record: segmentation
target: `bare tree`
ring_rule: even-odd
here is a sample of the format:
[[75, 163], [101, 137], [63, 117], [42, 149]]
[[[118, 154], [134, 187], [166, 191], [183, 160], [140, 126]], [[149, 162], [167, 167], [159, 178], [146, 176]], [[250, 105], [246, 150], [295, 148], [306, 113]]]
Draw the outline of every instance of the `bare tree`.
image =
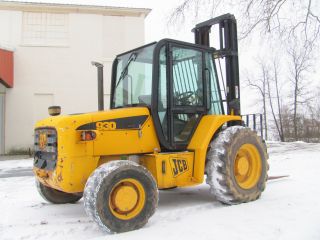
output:
[[263, 110], [265, 139], [268, 139], [268, 134], [267, 115], [267, 107], [266, 103], [267, 99], [267, 80], [268, 82], [270, 77], [268, 67], [265, 62], [260, 59], [258, 59], [258, 63], [261, 71], [261, 75], [259, 78], [253, 79], [247, 75], [246, 81], [248, 86], [251, 88], [256, 89], [259, 93], [263, 106]]
[[315, 40], [319, 40], [320, 28], [320, 17], [316, 11], [319, 6], [319, 2], [316, 0], [302, 0], [298, 1], [286, 0], [266, 0], [262, 1], [252, 0], [240, 0], [243, 4], [242, 12], [247, 18], [250, 24], [248, 24], [246, 29], [244, 29], [243, 34], [244, 37], [251, 33], [255, 29], [262, 26], [261, 30], [265, 32], [277, 32], [281, 36], [285, 37], [286, 39], [295, 35], [300, 35], [304, 37], [304, 42], [314, 42]]
[[280, 95], [279, 81], [278, 74], [278, 69], [277, 67], [278, 65], [276, 61], [273, 61], [274, 76], [275, 86], [276, 95], [278, 111], [279, 121], [279, 130], [278, 130], [281, 141], [285, 141], [283, 128], [282, 113], [282, 109]]
[[308, 127], [307, 128], [305, 132], [304, 130], [305, 139], [306, 138], [308, 142], [320, 142], [320, 85], [319, 85], [314, 93], [314, 96], [308, 105], [308, 109], [307, 110], [309, 114], [309, 119], [307, 119], [305, 124], [303, 125]]
[[281, 113], [283, 121], [283, 129], [284, 137], [286, 141], [291, 141], [293, 140], [292, 135], [293, 135], [292, 132], [293, 127], [292, 120], [292, 114], [288, 105], [284, 104], [283, 106], [282, 104], [282, 111]]
[[308, 82], [306, 82], [306, 75], [310, 70], [312, 66], [311, 63], [311, 59], [312, 45], [307, 45], [303, 48], [296, 48], [294, 43], [294, 45], [289, 45], [288, 49], [288, 53], [290, 58], [289, 66], [290, 70], [290, 80], [293, 85], [293, 95], [292, 93], [293, 101], [293, 114], [294, 134], [294, 138], [298, 141], [298, 107], [302, 104], [306, 104], [310, 100], [307, 89]]
[[[185, 22], [187, 13], [189, 17], [191, 16], [196, 21], [200, 13], [202, 14], [205, 13], [201, 10], [204, 10], [207, 15], [212, 16], [214, 15], [216, 9], [223, 3], [225, 4], [225, 1], [221, 0], [183, 0], [173, 11], [170, 16], [168, 22], [169, 25], [179, 25]], [[204, 5], [205, 9], [202, 8]]]
[[240, 38], [245, 38], [256, 30], [260, 31], [263, 33], [271, 33], [275, 34], [283, 40], [289, 39], [295, 35], [300, 35], [304, 42], [308, 42], [313, 44], [319, 41], [320, 37], [320, 11], [316, 11], [320, 9], [320, 5], [318, 0], [301, 0], [297, 1], [293, 0], [233, 0], [226, 1], [218, 0], [183, 0], [173, 11], [169, 19], [170, 24], [178, 24], [178, 25], [186, 19], [185, 14], [191, 15], [195, 18], [205, 13], [212, 16], [218, 11], [227, 6], [225, 5], [236, 6], [236, 9], [240, 11], [241, 21]]
[[[270, 78], [266, 78], [268, 97], [272, 115], [274, 120], [274, 121], [280, 141], [285, 141], [284, 135], [283, 128], [282, 118], [280, 93], [279, 84], [279, 66], [276, 60], [274, 58], [272, 66], [273, 67], [268, 69], [272, 69], [274, 88], [274, 90], [276, 94], [276, 104], [278, 111], [276, 115], [276, 111], [273, 102], [273, 98], [272, 93], [273, 89], [270, 83]], [[277, 117], [278, 114], [278, 119]]]

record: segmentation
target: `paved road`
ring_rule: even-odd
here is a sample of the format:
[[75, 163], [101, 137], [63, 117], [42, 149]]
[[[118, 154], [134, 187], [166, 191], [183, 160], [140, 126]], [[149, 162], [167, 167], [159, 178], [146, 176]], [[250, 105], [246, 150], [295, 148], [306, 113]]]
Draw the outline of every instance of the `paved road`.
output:
[[0, 155], [0, 161], [13, 160], [20, 160], [25, 159], [32, 158], [32, 156], [26, 155]]
[[[28, 155], [0, 155], [0, 178], [22, 177], [29, 176], [33, 176], [32, 167], [31, 168], [32, 162], [32, 157]], [[27, 167], [24, 163], [21, 167], [19, 163], [21, 159], [21, 164], [23, 161], [27, 161], [31, 164]], [[12, 163], [12, 164], [9, 170], [6, 163]], [[2, 163], [5, 163], [6, 167], [2, 168]], [[17, 164], [16, 168], [15, 164]]]
[[11, 169], [6, 171], [2, 171], [0, 168], [0, 178], [3, 178], [18, 177], [33, 176], [32, 168], [26, 167], [21, 167], [19, 168]]

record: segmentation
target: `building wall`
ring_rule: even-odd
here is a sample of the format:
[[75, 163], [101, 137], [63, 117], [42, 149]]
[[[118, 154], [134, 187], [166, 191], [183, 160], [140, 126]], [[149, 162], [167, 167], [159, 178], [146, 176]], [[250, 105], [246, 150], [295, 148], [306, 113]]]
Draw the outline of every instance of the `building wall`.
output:
[[3, 154], [5, 151], [4, 146], [5, 146], [4, 142], [5, 140], [4, 136], [5, 126], [5, 87], [0, 84], [0, 154]]
[[62, 114], [97, 111], [97, 77], [96, 68], [91, 65], [91, 61], [98, 61], [103, 63], [105, 67], [104, 77], [105, 107], [109, 107], [111, 66], [115, 55], [144, 44], [144, 16], [138, 17], [116, 16], [105, 16], [97, 14], [83, 14], [71, 13], [67, 14], [68, 28], [68, 34], [67, 43], [60, 46], [36, 46], [30, 46], [30, 42], [25, 42], [23, 12], [17, 11], [8, 11], [0, 10], [0, 46], [7, 46], [14, 49], [14, 88], [6, 89], [5, 100], [5, 146], [6, 152], [15, 149], [31, 147], [33, 142], [33, 127], [36, 121], [48, 116], [47, 109], [48, 105], [57, 105], [62, 106]]

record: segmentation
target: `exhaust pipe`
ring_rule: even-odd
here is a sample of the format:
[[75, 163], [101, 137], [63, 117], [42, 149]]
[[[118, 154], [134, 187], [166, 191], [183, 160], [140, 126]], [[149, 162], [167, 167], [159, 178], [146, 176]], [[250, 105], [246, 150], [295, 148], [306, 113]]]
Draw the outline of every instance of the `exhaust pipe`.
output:
[[103, 64], [96, 62], [95, 63], [93, 60], [92, 65], [97, 67], [98, 81], [98, 111], [103, 111], [104, 109], [104, 98], [103, 81]]

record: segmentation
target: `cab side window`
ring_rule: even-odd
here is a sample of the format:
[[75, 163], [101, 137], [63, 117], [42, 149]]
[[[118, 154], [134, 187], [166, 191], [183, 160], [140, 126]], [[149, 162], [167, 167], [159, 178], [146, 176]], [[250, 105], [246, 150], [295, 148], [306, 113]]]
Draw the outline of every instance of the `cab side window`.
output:
[[179, 106], [203, 106], [203, 94], [202, 71], [202, 52], [197, 50], [182, 48], [174, 47], [172, 48], [173, 74], [173, 89], [174, 105]]
[[172, 47], [172, 66], [173, 108], [186, 109], [179, 112], [179, 110], [173, 112], [173, 136], [174, 142], [187, 142], [191, 136], [200, 116], [200, 115], [195, 112], [186, 113], [187, 109], [194, 109], [195, 107], [204, 106], [203, 97], [203, 78], [202, 74], [203, 70], [202, 61], [202, 51], [180, 47]]

